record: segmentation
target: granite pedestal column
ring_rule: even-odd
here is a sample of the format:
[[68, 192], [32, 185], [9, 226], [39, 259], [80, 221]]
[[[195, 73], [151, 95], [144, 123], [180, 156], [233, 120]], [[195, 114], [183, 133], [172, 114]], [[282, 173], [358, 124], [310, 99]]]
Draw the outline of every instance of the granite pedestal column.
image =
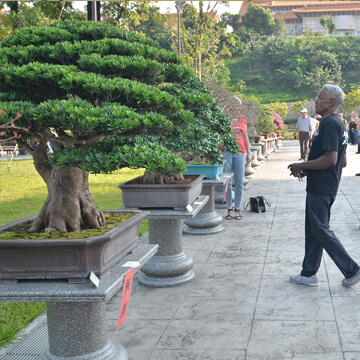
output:
[[128, 360], [127, 351], [120, 345], [110, 341], [108, 334], [106, 312], [106, 302], [122, 289], [125, 275], [136, 262], [135, 273], [156, 253], [158, 245], [140, 245], [132, 254], [126, 256], [113, 266], [107, 276], [100, 280], [98, 289], [90, 283], [70, 284], [65, 280], [28, 280], [9, 285], [0, 285], [0, 301], [9, 301], [46, 302], [47, 310], [47, 320], [49, 349], [38, 358], [38, 360]]
[[[203, 182], [202, 190], [201, 194], [209, 196], [209, 200], [207, 204], [203, 207], [197, 216], [192, 219], [184, 220], [185, 227], [184, 225], [183, 233], [193, 235], [209, 235], [218, 233], [223, 230], [222, 222], [223, 224], [223, 217], [215, 211], [215, 186], [220, 184], [223, 190], [225, 185], [228, 180], [235, 175], [232, 173], [222, 173], [216, 180], [204, 179]], [[222, 192], [222, 198], [224, 195], [224, 190]], [[228, 191], [232, 191], [229, 186]]]
[[193, 203], [188, 206], [188, 209], [183, 211], [179, 210], [149, 209], [148, 221], [149, 227], [148, 233], [150, 244], [158, 244], [159, 248], [157, 255], [152, 258], [141, 270], [138, 280], [140, 284], [152, 287], [167, 287], [176, 286], [191, 281], [195, 275], [192, 269], [194, 263], [193, 259], [184, 252], [182, 246], [182, 235], [183, 219], [190, 219], [197, 215], [209, 200], [209, 196], [200, 195]]

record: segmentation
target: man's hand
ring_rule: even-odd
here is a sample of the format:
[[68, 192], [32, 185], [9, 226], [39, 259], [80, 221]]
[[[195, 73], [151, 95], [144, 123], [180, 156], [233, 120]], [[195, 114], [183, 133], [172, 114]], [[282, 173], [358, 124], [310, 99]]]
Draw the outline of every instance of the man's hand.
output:
[[295, 177], [298, 177], [297, 173], [301, 173], [302, 175], [306, 176], [306, 169], [304, 169], [304, 163], [293, 163], [288, 166], [288, 170], [289, 168], [291, 172], [290, 176], [291, 175]]

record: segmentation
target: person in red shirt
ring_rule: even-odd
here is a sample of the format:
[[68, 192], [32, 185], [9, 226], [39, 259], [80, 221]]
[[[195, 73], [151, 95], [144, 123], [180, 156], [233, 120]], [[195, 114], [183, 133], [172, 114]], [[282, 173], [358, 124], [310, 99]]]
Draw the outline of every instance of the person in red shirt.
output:
[[232, 124], [232, 136], [236, 139], [239, 149], [237, 153], [232, 153], [224, 152], [224, 158], [225, 162], [224, 167], [224, 172], [234, 173], [235, 189], [235, 209], [232, 205], [232, 180], [229, 181], [227, 194], [226, 195], [226, 201], [228, 213], [225, 217], [225, 219], [229, 220], [233, 218], [233, 212], [235, 220], [241, 220], [242, 216], [240, 212], [241, 202], [242, 204], [244, 178], [245, 174], [245, 163], [249, 163], [251, 160], [251, 154], [249, 141], [247, 133], [247, 122], [243, 114], [240, 114], [239, 110], [241, 106], [241, 100], [235, 96], [234, 99], [237, 111], [230, 116], [233, 119]]

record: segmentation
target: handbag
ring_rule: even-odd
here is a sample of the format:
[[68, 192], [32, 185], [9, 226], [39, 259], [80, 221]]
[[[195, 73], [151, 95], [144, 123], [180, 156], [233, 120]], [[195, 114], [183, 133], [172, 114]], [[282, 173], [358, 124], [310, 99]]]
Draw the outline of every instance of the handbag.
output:
[[245, 211], [249, 205], [250, 203], [250, 211], [252, 211], [258, 213], [262, 212], [266, 212], [266, 203], [270, 208], [271, 206], [271, 202], [270, 204], [269, 200], [262, 196], [258, 196], [254, 197], [250, 197], [248, 201], [248, 202], [244, 208]]

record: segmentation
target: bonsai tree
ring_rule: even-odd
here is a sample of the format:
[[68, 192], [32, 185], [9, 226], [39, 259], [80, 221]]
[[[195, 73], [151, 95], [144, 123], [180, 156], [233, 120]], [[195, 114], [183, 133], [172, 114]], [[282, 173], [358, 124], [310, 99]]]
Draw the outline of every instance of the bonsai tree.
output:
[[261, 114], [256, 124], [256, 128], [259, 133], [268, 133], [273, 132], [275, 128], [274, 129], [273, 118], [274, 118], [272, 113], [269, 107], [265, 105], [261, 105]]
[[[207, 156], [210, 162], [218, 162], [220, 155], [218, 148], [235, 146], [231, 138], [230, 119], [222, 114], [210, 91], [181, 63], [181, 59], [174, 53], [161, 49], [157, 43], [145, 37], [98, 22], [58, 21], [49, 26], [23, 28], [0, 44], [0, 81], [1, 87], [0, 110], [0, 140], [14, 140], [33, 156], [35, 168], [47, 185], [48, 195], [43, 207], [32, 224], [30, 231], [35, 232], [47, 228], [61, 231], [79, 231], [84, 228], [98, 228], [106, 221], [94, 202], [89, 191], [88, 173], [107, 173], [125, 167], [146, 169], [143, 181], [164, 183], [176, 178], [182, 178], [185, 162], [178, 154], [184, 150], [188, 153], [196, 152]], [[47, 151], [49, 143], [53, 149], [53, 154]], [[38, 139], [36, 148], [30, 144]]]

